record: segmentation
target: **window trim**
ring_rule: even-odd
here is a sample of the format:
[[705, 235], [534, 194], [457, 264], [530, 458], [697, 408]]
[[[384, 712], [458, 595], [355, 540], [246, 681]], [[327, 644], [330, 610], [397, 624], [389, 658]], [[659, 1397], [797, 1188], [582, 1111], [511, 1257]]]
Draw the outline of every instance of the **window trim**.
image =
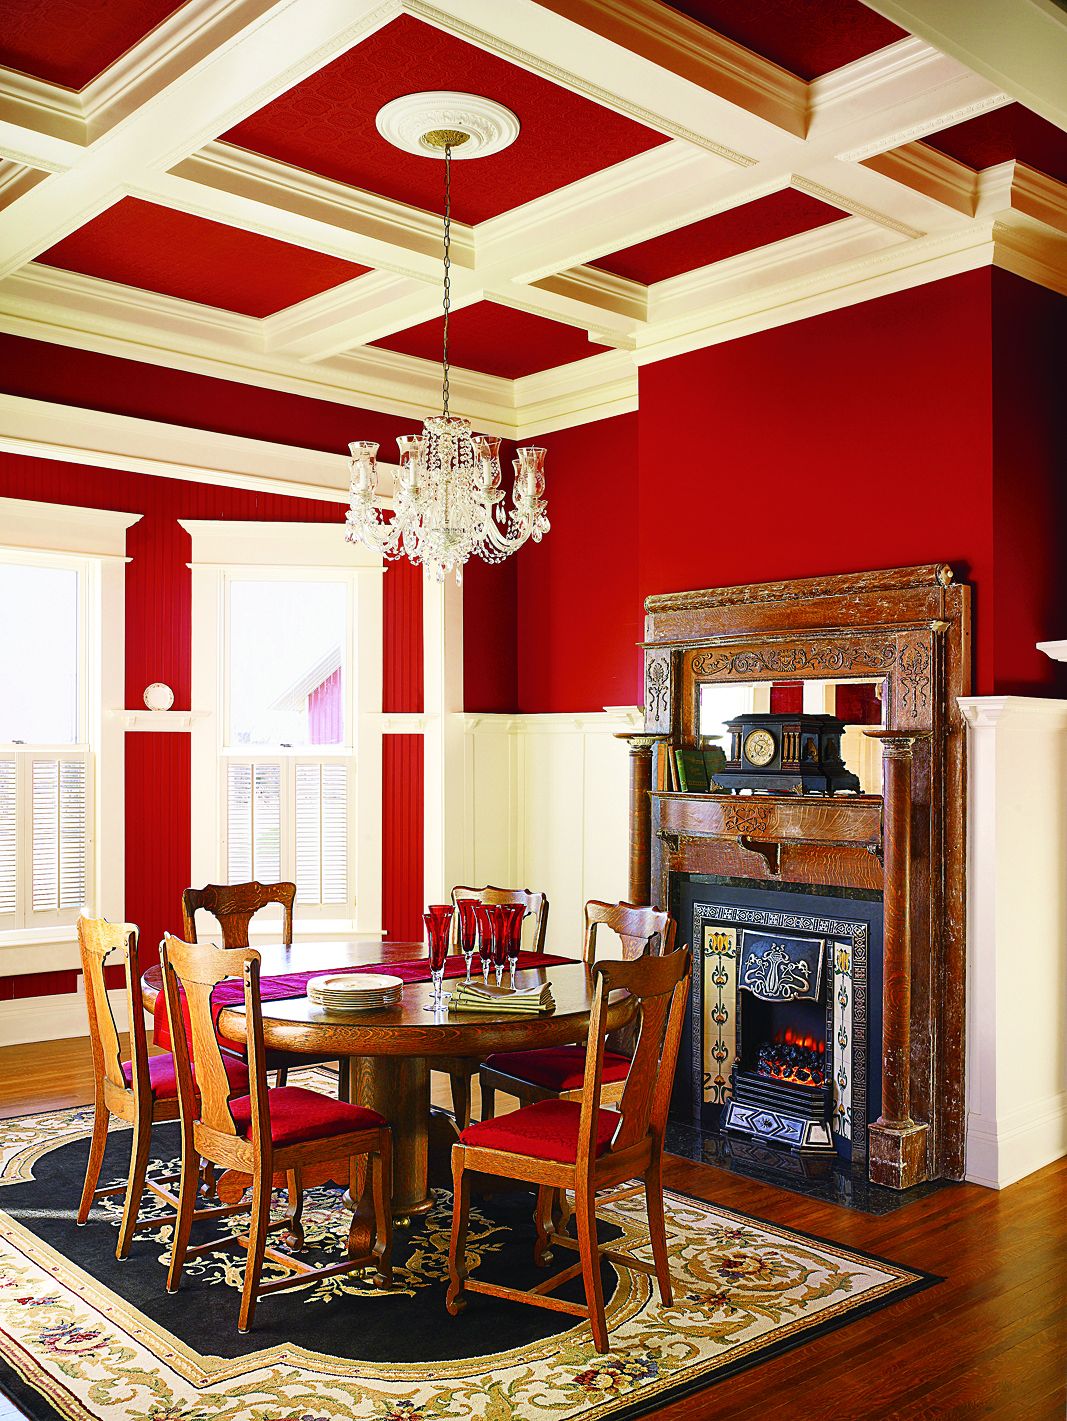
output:
[[382, 645], [383, 563], [380, 557], [345, 541], [343, 524], [178, 520], [192, 538], [192, 688], [190, 868], [192, 883], [226, 882], [223, 779], [226, 758], [265, 760], [308, 758], [308, 746], [279, 751], [273, 747], [226, 747], [222, 739], [226, 728], [221, 654], [226, 633], [226, 580], [233, 577], [323, 580], [338, 577], [348, 581], [354, 590], [348, 695], [352, 697], [347, 746], [321, 747], [324, 758], [342, 759], [354, 774], [356, 791], [351, 815], [355, 905], [346, 918], [329, 918], [312, 911], [296, 915], [295, 933], [306, 938], [381, 936], [382, 688]]
[[[91, 768], [87, 879], [87, 905], [92, 912], [121, 921], [125, 916], [125, 807], [123, 710], [125, 695], [125, 574], [127, 533], [143, 514], [23, 499], [0, 498], [0, 555], [44, 565], [84, 564], [84, 693], [79, 696], [85, 711], [78, 744], [59, 748], [77, 754], [88, 753]], [[0, 930], [0, 975], [66, 970], [77, 964], [75, 925], [51, 922], [32, 927], [13, 927]]]

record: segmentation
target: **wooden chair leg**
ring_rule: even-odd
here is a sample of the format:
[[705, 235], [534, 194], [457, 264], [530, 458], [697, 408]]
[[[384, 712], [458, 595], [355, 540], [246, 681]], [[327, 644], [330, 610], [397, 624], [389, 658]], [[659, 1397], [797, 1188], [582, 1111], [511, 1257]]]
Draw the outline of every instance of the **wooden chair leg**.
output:
[[462, 1131], [471, 1124], [471, 1077], [469, 1073], [451, 1072], [450, 1079], [453, 1108], [458, 1130]]
[[591, 1329], [595, 1348], [600, 1353], [608, 1352], [608, 1340], [600, 1266], [595, 1213], [595, 1196], [578, 1198], [576, 1190], [575, 1212], [580, 1260]]
[[446, 1309], [454, 1317], [465, 1307], [464, 1284], [467, 1274], [466, 1251], [470, 1190], [469, 1179], [464, 1170], [464, 1157], [462, 1146], [453, 1146], [452, 1159], [453, 1183], [453, 1216], [448, 1265], [449, 1269], [449, 1285], [446, 1297]]
[[279, 1087], [283, 1087], [287, 1084], [288, 1068], [283, 1066], [276, 1071], [276, 1085]]
[[141, 1117], [134, 1121], [132, 1136], [130, 1173], [115, 1257], [120, 1261], [125, 1260], [128, 1256], [144, 1190], [151, 1143], [151, 1121]]
[[287, 1231], [296, 1249], [304, 1247], [305, 1238], [302, 1222], [303, 1193], [301, 1177], [298, 1168], [287, 1171], [287, 1184], [290, 1209]]
[[481, 1082], [481, 1120], [485, 1120], [495, 1118], [495, 1087]]
[[651, 1246], [661, 1300], [663, 1306], [670, 1306], [673, 1299], [666, 1236], [661, 1166], [661, 1161], [657, 1160], [644, 1175], [646, 1207]]
[[350, 1057], [341, 1057], [338, 1062], [338, 1079], [337, 1098], [342, 1101], [348, 1102], [350, 1098]]
[[171, 1255], [167, 1279], [167, 1290], [174, 1293], [179, 1288], [195, 1210], [199, 1195], [200, 1159], [193, 1147], [191, 1139], [183, 1140], [182, 1165], [177, 1212], [173, 1229]]
[[93, 1200], [93, 1195], [98, 1183], [105, 1151], [109, 1120], [109, 1112], [101, 1099], [96, 1103], [91, 1141], [82, 1193], [77, 1216], [78, 1226], [84, 1225], [87, 1221]]
[[264, 1255], [271, 1200], [271, 1172], [268, 1160], [254, 1176], [252, 1208], [248, 1237], [249, 1243], [245, 1267], [241, 1304], [238, 1325], [238, 1330], [243, 1333], [250, 1329], [255, 1309]]
[[380, 1287], [390, 1287], [392, 1283], [392, 1139], [390, 1130], [383, 1130], [378, 1152], [370, 1156], [369, 1162], [374, 1203], [376, 1236], [373, 1251], [377, 1264], [376, 1284]]
[[546, 1267], [552, 1262], [551, 1235], [555, 1231], [558, 1190], [553, 1186], [541, 1185], [538, 1190], [535, 1212], [536, 1240], [534, 1250], [534, 1263], [540, 1267]]

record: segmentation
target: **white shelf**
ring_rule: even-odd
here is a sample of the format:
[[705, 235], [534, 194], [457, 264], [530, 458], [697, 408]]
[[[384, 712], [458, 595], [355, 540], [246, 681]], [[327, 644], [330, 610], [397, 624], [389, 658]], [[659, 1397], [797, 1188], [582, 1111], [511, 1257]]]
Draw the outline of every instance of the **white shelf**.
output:
[[1037, 649], [1043, 652], [1053, 660], [1067, 662], [1067, 640], [1040, 642], [1036, 644]]
[[151, 711], [147, 709], [119, 710], [111, 713], [121, 724], [126, 732], [190, 732], [195, 721], [202, 718], [205, 713], [187, 710]]

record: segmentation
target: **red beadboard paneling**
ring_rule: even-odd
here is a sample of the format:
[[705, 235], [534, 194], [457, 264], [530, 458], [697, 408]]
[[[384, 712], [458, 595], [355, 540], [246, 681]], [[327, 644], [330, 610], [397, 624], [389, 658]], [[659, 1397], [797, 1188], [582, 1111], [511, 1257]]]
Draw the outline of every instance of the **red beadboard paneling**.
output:
[[[541, 544], [524, 546], [518, 556], [518, 711], [525, 713], [599, 710], [606, 705], [640, 705], [642, 696], [636, 644], [642, 637], [642, 614], [637, 562], [638, 414], [630, 414], [545, 435], [547, 490], [551, 530]], [[701, 527], [691, 508], [679, 507], [677, 536], [702, 537]], [[678, 429], [671, 433], [672, 448], [678, 449]], [[689, 431], [689, 422], [683, 416], [682, 430]]]
[[422, 914], [424, 899], [423, 811], [424, 743], [422, 735], [385, 735], [383, 739], [383, 884], [383, 926], [386, 938], [393, 941], [421, 941], [423, 936]]
[[423, 618], [423, 570], [401, 558], [386, 565], [383, 594], [383, 634], [384, 654], [382, 695], [384, 712], [388, 714], [421, 713], [424, 707]]
[[477, 558], [471, 559], [464, 569], [463, 602], [464, 710], [472, 712], [509, 714], [516, 711], [518, 703], [518, 674], [519, 652], [517, 631], [518, 558], [514, 556], [499, 564], [488, 564]]
[[131, 733], [126, 735], [126, 920], [139, 924], [141, 956], [151, 962], [165, 930], [181, 935], [180, 895], [190, 880], [190, 737], [184, 734]]

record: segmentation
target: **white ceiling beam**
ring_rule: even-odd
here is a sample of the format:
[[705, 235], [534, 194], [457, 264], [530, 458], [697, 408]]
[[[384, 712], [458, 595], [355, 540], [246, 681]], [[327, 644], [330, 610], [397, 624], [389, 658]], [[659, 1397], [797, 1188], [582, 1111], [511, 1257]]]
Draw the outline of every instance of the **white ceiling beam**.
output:
[[867, 0], [873, 9], [952, 56], [1061, 129], [1067, 129], [1067, 16], [1057, 0], [1013, 0], [1009, 7], [1001, 0]]
[[135, 113], [100, 136], [67, 171], [54, 174], [0, 214], [0, 275], [9, 273], [117, 201], [138, 178], [149, 172], [166, 170], [384, 24], [399, 7], [376, 0], [318, 0], [312, 5], [296, 5], [284, 0], [252, 7], [244, 28], [205, 57], [193, 51], [184, 56], [187, 67], [165, 64], [157, 75], [160, 87], [140, 104]]

